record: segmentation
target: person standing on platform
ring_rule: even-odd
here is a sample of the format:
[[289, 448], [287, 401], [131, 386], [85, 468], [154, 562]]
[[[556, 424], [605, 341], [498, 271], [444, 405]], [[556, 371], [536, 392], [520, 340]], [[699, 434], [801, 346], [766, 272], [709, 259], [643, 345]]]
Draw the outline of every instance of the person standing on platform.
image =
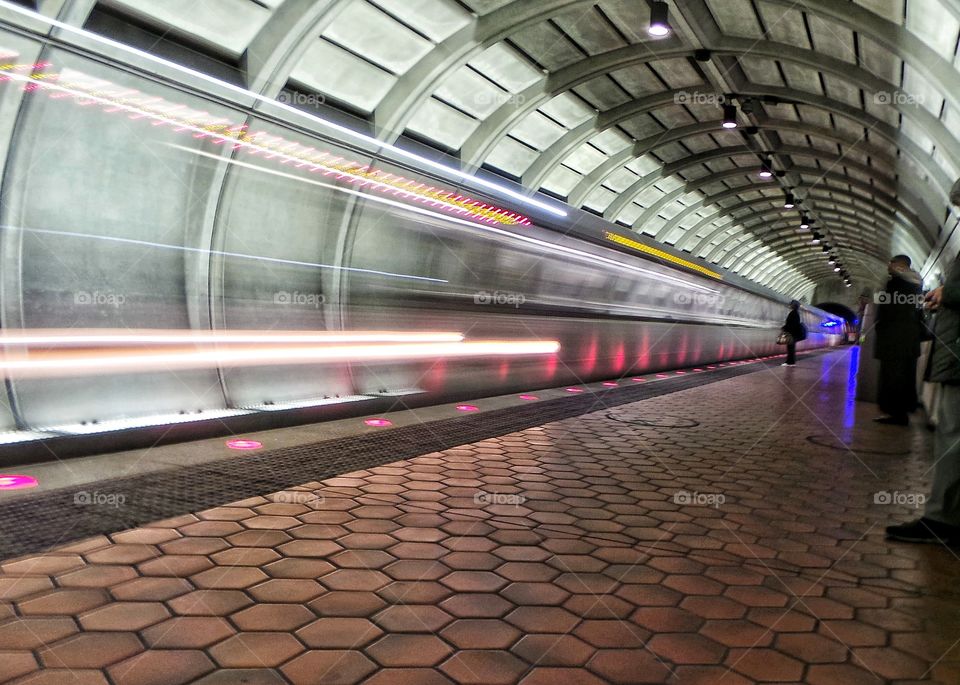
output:
[[[926, 295], [927, 306], [936, 312], [936, 318], [929, 381], [940, 383], [942, 391], [934, 442], [933, 480], [930, 495], [922, 518], [905, 524], [887, 527], [887, 538], [909, 542], [924, 542], [946, 544], [960, 544], [960, 255], [950, 269], [944, 284]], [[960, 206], [960, 181], [950, 199]]]
[[799, 313], [800, 304], [796, 299], [790, 302], [790, 309], [784, 325], [781, 330], [792, 337], [792, 341], [787, 343], [787, 357], [786, 362], [781, 366], [795, 366], [796, 362], [796, 344], [806, 338], [806, 330], [802, 323]]
[[880, 362], [878, 400], [879, 408], [885, 415], [874, 420], [879, 423], [905, 426], [909, 425], [909, 414], [915, 410], [918, 402], [917, 387], [917, 361], [921, 352], [921, 332], [922, 278], [911, 266], [911, 259], [905, 255], [897, 255], [889, 261], [888, 270], [891, 276], [884, 290], [877, 294], [877, 301], [875, 357]]

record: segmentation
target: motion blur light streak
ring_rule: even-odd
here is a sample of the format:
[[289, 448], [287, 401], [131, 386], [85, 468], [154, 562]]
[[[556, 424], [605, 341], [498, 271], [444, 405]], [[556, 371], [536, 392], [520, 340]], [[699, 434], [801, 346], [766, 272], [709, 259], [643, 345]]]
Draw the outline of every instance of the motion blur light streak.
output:
[[[415, 209], [412, 206], [347, 188], [262, 166], [179, 145], [167, 143], [166, 146], [188, 153], [214, 160], [220, 163], [228, 163], [235, 166], [273, 175], [295, 181], [314, 185], [335, 191], [365, 198], [393, 206], [398, 206], [407, 209]], [[487, 219], [464, 207], [440, 199], [436, 199], [428, 203], [447, 209], [455, 213], [472, 215], [482, 219]], [[499, 221], [504, 224], [529, 226], [533, 224], [529, 220], [518, 215], [510, 214], [517, 221]], [[396, 195], [409, 195], [408, 191], [390, 191]], [[416, 208], [420, 211], [432, 215], [437, 214], [423, 208]], [[360, 186], [371, 185], [375, 187], [382, 184], [366, 182]]]
[[157, 329], [35, 329], [19, 332], [0, 332], [0, 345], [41, 345], [47, 347], [94, 347], [104, 345], [173, 345], [192, 344], [215, 345], [248, 344], [274, 344], [402, 342], [461, 342], [465, 338], [462, 334], [454, 332], [346, 331], [264, 331], [246, 330], [200, 331]]
[[[449, 191], [444, 191], [414, 180], [378, 170], [342, 158], [262, 131], [250, 134], [245, 126], [207, 117], [206, 121], [177, 116], [170, 112], [184, 107], [155, 97], [147, 97], [138, 91], [124, 88], [118, 94], [104, 89], [119, 87], [82, 73], [70, 70], [60, 74], [9, 74], [7, 79], [24, 82], [28, 91], [45, 90], [58, 99], [73, 96], [79, 106], [97, 103], [108, 113], [122, 111], [131, 113], [133, 119], [150, 119], [156, 125], [172, 125], [177, 132], [191, 131], [195, 138], [211, 137], [217, 143], [232, 142], [232, 147], [254, 154], [262, 153], [267, 159], [281, 158], [281, 164], [294, 163], [298, 167], [308, 167], [311, 172], [321, 171], [358, 184], [470, 215], [480, 220], [511, 225], [531, 225], [530, 220], [523, 216]], [[37, 80], [41, 77], [58, 79], [59, 83]]]
[[68, 231], [59, 231], [47, 229], [9, 226], [0, 226], [0, 230], [19, 231], [31, 233], [100, 240], [112, 242], [201, 254], [205, 255], [244, 259], [294, 266], [300, 266], [379, 275], [430, 282], [447, 283], [447, 280], [428, 277], [366, 269], [357, 267], [348, 267], [253, 255], [216, 250], [188, 247], [142, 240], [109, 236], [100, 236]]
[[484, 357], [506, 355], [539, 355], [556, 353], [561, 346], [555, 341], [481, 341], [453, 343], [410, 343], [310, 346], [298, 345], [276, 346], [237, 346], [208, 350], [166, 348], [161, 351], [116, 349], [41, 351], [22, 354], [10, 349], [5, 360], [0, 360], [0, 372], [13, 377], [48, 377], [116, 373], [138, 373], [162, 370], [215, 367], [261, 366], [334, 362], [367, 362], [428, 359], [447, 357]]
[[30, 476], [15, 474], [2, 474], [0, 477], [0, 490], [8, 490], [23, 489], [36, 487], [40, 484], [37, 479]]
[[29, 9], [7, 4], [7, 9], [29, 17], [34, 21], [44, 22], [61, 30], [144, 58], [156, 64], [161, 64], [169, 68], [216, 85], [227, 90], [264, 103], [272, 107], [325, 126], [355, 139], [442, 171], [465, 181], [486, 187], [508, 196], [521, 203], [537, 207], [557, 216], [566, 217], [567, 212], [550, 204], [535, 199], [501, 184], [475, 176], [449, 165], [444, 164], [324, 119], [316, 115], [279, 102], [274, 99], [235, 85], [126, 44], [45, 16]]
[[[535, 238], [506, 231], [490, 226], [482, 226], [486, 231], [498, 234], [516, 241], [524, 242], [571, 255], [588, 263], [601, 262], [646, 275], [654, 276], [660, 280], [668, 280], [681, 286], [717, 295], [717, 290], [665, 274], [655, 274], [646, 269], [555, 243], [549, 243]], [[371, 196], [357, 191], [290, 174], [258, 165], [236, 160], [229, 160], [213, 154], [177, 145], [170, 146], [189, 153], [214, 159], [244, 168], [326, 188], [339, 192], [363, 197], [374, 202], [434, 217], [436, 214], [423, 208], [407, 205], [384, 198]], [[640, 247], [634, 246], [631, 240], [617, 236], [623, 240], [613, 240], [665, 260], [673, 262], [697, 271], [702, 271], [721, 280], [721, 275], [662, 251], [637, 243]], [[444, 215], [443, 220], [474, 228], [479, 224]], [[396, 274], [388, 274], [408, 278], [439, 281], [441, 279]]]

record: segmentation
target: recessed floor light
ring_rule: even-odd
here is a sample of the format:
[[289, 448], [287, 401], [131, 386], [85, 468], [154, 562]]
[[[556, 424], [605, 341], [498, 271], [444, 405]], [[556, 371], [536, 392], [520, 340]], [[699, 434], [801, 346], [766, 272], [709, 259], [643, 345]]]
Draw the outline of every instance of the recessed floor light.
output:
[[238, 450], [252, 450], [262, 448], [262, 443], [257, 441], [245, 439], [231, 439], [225, 443], [228, 448]]
[[39, 483], [37, 479], [30, 476], [17, 474], [0, 474], [0, 490], [8, 490], [23, 489], [37, 487]]

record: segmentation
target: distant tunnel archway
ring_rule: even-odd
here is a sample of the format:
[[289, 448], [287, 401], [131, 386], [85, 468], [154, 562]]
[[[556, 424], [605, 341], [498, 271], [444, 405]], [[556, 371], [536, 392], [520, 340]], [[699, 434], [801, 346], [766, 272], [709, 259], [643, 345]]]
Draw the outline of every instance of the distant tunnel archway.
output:
[[834, 302], [825, 302], [814, 305], [814, 306], [830, 313], [841, 317], [850, 324], [855, 323], [858, 318], [856, 312], [846, 305]]

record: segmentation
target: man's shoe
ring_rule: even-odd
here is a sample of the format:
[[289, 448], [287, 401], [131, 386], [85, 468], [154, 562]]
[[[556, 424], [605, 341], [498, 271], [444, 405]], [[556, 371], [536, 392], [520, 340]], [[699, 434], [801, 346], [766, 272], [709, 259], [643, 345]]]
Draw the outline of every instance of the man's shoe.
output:
[[917, 543], [940, 544], [950, 545], [960, 542], [960, 527], [954, 526], [926, 518], [922, 518], [902, 525], [887, 526], [886, 531], [886, 538], [904, 542]]
[[908, 417], [903, 417], [885, 416], [872, 419], [874, 422], [887, 425], [909, 426], [909, 421]]
[[796, 365], [797, 364], [786, 363], [782, 363], [781, 366], [786, 367], [792, 367]]

